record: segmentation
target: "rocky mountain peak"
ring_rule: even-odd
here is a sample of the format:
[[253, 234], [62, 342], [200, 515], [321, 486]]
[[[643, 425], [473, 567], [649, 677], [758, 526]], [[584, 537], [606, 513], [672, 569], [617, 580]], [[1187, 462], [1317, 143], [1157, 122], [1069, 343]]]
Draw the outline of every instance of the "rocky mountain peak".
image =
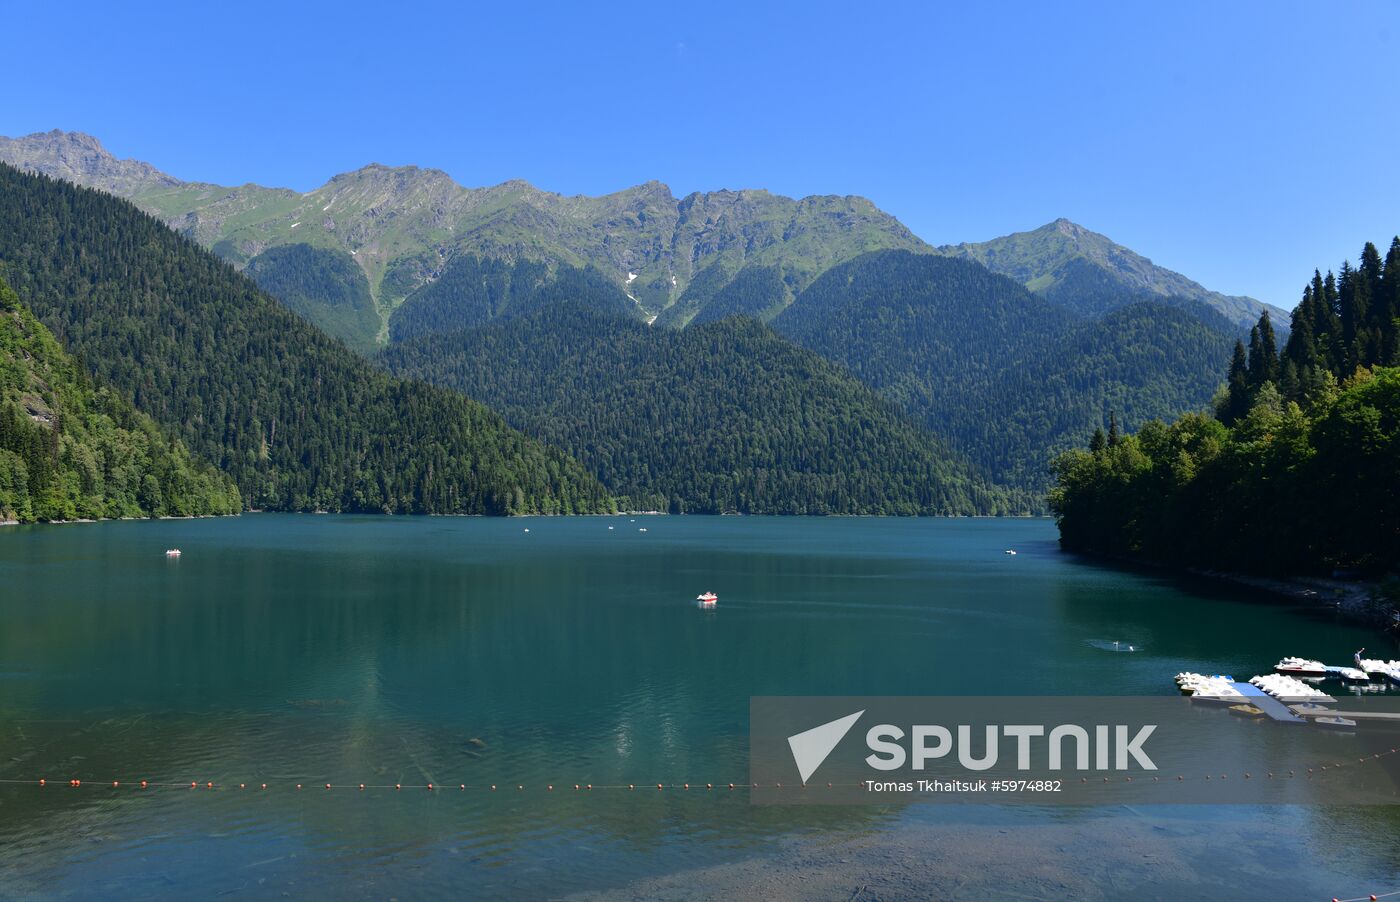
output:
[[121, 195], [128, 195], [139, 190], [180, 186], [182, 182], [144, 162], [128, 159], [119, 159], [109, 152], [96, 137], [82, 132], [70, 132], [54, 129], [17, 138], [0, 137], [0, 160], [22, 169], [32, 171]]

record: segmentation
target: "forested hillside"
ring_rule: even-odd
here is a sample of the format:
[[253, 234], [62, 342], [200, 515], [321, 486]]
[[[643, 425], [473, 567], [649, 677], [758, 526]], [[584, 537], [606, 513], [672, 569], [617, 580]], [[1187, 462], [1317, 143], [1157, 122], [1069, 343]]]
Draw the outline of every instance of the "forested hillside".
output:
[[105, 382], [183, 440], [189, 447], [234, 477], [247, 506], [294, 510], [493, 513], [602, 511], [612, 505], [606, 490], [573, 460], [511, 429], [495, 413], [454, 393], [386, 376], [290, 312], [226, 264], [126, 202], [106, 194], [0, 165], [0, 266], [5, 276], [57, 338]]
[[390, 337], [397, 342], [429, 334], [454, 331], [483, 324], [493, 319], [524, 315], [569, 300], [616, 316], [638, 318], [642, 315], [637, 305], [624, 291], [597, 271], [524, 260], [513, 263], [466, 254], [452, 259], [439, 279], [411, 293], [390, 318]]
[[182, 442], [173, 439], [109, 388], [97, 386], [22, 304], [13, 290], [0, 280], [0, 521], [62, 520], [160, 516], [189, 516], [235, 513], [241, 509], [240, 495], [232, 480], [206, 462], [195, 459]]
[[695, 325], [713, 322], [734, 315], [746, 315], [766, 322], [781, 312], [792, 299], [792, 292], [780, 269], [774, 266], [749, 266], [740, 271], [730, 282], [711, 295], [690, 320], [688, 324]]
[[1220, 401], [1216, 418], [1194, 414], [1169, 426], [1150, 422], [1135, 435], [1095, 434], [1088, 450], [1071, 451], [1056, 461], [1058, 483], [1051, 496], [1064, 547], [1166, 563], [1279, 573], [1358, 568], [1378, 573], [1400, 565], [1400, 371], [1396, 335], [1400, 317], [1400, 242], [1394, 241], [1383, 263], [1375, 246], [1366, 244], [1358, 269], [1344, 263], [1339, 276], [1315, 274], [1293, 314], [1291, 337], [1280, 356], [1267, 313], [1253, 330], [1249, 350], [1238, 344], [1229, 372], [1229, 391]]
[[844, 365], [1006, 485], [1037, 491], [1047, 488], [1053, 453], [1081, 442], [1113, 413], [1129, 425], [1206, 407], [1220, 381], [1219, 370], [1228, 359], [1230, 337], [1181, 307], [1139, 302], [1088, 320], [969, 260], [888, 251], [867, 255], [827, 271], [773, 322], [778, 331]]
[[367, 353], [375, 347], [383, 324], [363, 272], [348, 254], [340, 251], [300, 244], [273, 247], [251, 260], [245, 271], [261, 288], [307, 320], [354, 349]]
[[381, 358], [392, 371], [461, 390], [502, 412], [512, 424], [577, 456], [629, 507], [684, 512], [919, 514], [1001, 513], [1027, 509], [1033, 500], [1014, 502], [976, 477], [943, 446], [838, 367], [790, 343], [753, 319], [733, 318], [680, 331], [657, 329], [567, 303], [474, 330], [435, 335], [389, 347]]

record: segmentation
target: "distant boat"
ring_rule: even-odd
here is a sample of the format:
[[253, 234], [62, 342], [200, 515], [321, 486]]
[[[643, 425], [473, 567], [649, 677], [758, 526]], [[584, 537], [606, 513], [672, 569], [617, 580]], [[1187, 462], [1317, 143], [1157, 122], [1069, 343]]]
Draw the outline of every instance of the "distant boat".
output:
[[716, 606], [718, 598], [713, 592], [707, 592], [696, 597], [700, 607], [705, 608], [711, 608]]
[[181, 553], [180, 549], [168, 549], [164, 552], [167, 557], [180, 557]]
[[1008, 555], [1014, 556], [1018, 553], [1013, 549], [1007, 549], [1004, 553]]

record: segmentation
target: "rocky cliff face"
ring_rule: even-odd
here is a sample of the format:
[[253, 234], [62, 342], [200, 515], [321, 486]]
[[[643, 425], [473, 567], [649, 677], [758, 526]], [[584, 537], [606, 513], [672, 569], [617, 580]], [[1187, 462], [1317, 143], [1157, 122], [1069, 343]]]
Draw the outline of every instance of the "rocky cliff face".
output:
[[180, 181], [143, 162], [132, 160], [119, 160], [104, 148], [97, 138], [81, 133], [56, 130], [17, 138], [0, 137], [0, 159], [21, 168], [124, 196], [155, 188], [167, 188], [179, 185]]

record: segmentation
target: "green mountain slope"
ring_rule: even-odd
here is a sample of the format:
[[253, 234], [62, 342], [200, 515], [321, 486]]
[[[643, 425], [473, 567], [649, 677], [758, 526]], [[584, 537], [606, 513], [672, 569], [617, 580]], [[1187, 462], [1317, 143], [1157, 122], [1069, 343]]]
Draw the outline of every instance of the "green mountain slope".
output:
[[643, 315], [637, 305], [622, 289], [593, 268], [581, 269], [563, 265], [555, 266], [528, 260], [509, 262], [466, 254], [454, 258], [437, 280], [413, 292], [392, 314], [389, 327], [392, 340], [401, 341], [429, 334], [479, 326], [493, 319], [518, 316], [570, 299], [615, 316], [637, 319]]
[[1208, 406], [1232, 338], [1183, 309], [1159, 304], [1134, 304], [1097, 319], [1084, 319], [969, 260], [888, 251], [867, 255], [828, 271], [803, 293], [772, 324], [781, 333], [839, 363], [921, 421], [1004, 484], [1035, 490], [1046, 486], [1053, 452], [1083, 440], [1113, 412], [1129, 424]]
[[779, 266], [750, 265], [745, 267], [729, 278], [727, 269], [718, 264], [698, 277], [678, 302], [657, 318], [656, 325], [679, 327], [716, 321], [732, 315], [747, 315], [767, 322], [789, 305], [794, 297], [793, 289]]
[[681, 331], [659, 330], [567, 303], [474, 330], [430, 336], [389, 347], [381, 358], [392, 372], [420, 377], [482, 399], [528, 433], [570, 451], [631, 507], [677, 511], [818, 514], [997, 513], [1012, 509], [1004, 493], [987, 487], [928, 433], [911, 424], [842, 369], [786, 341], [752, 319], [734, 318]]
[[1095, 315], [1141, 300], [1177, 301], [1181, 299], [1203, 303], [1239, 327], [1249, 328], [1267, 306], [1277, 320], [1284, 312], [1251, 298], [1225, 295], [1209, 290], [1180, 274], [1153, 264], [1150, 260], [1066, 219], [1061, 219], [1029, 232], [1016, 233], [989, 241], [938, 247], [939, 254], [975, 260], [993, 271], [1008, 276], [1038, 294], [1085, 315]]
[[495, 413], [458, 395], [385, 375], [293, 314], [224, 263], [123, 200], [0, 164], [0, 264], [4, 274], [66, 347], [141, 410], [177, 433], [189, 447], [233, 475], [248, 506], [290, 509], [457, 513], [606, 511], [611, 501], [602, 486], [570, 459], [509, 428]]
[[276, 245], [301, 244], [348, 253], [363, 270], [382, 318], [413, 292], [437, 280], [452, 259], [464, 254], [595, 268], [631, 296], [648, 317], [673, 306], [702, 273], [735, 275], [748, 264], [778, 268], [793, 294], [834, 263], [880, 248], [932, 250], [896, 220], [861, 197], [823, 196], [793, 199], [754, 190], [695, 193], [677, 200], [663, 183], [651, 182], [601, 197], [562, 196], [516, 181], [486, 188], [463, 188], [439, 170], [373, 165], [337, 176], [309, 193], [251, 185], [232, 187], [183, 182], [138, 162], [116, 160], [92, 137], [75, 133], [53, 132], [0, 141], [0, 161], [120, 194], [239, 267]]
[[242, 505], [235, 483], [206, 462], [195, 459], [182, 442], [170, 440], [156, 425], [109, 388], [95, 386], [75, 361], [64, 352], [48, 330], [34, 318], [7, 284], [0, 280], [0, 520], [61, 520], [158, 516], [188, 516], [237, 513]]
[[364, 352], [376, 347], [383, 324], [363, 272], [350, 256], [340, 251], [300, 244], [272, 247], [250, 261], [244, 272], [264, 291], [282, 301], [287, 307], [354, 349]]

